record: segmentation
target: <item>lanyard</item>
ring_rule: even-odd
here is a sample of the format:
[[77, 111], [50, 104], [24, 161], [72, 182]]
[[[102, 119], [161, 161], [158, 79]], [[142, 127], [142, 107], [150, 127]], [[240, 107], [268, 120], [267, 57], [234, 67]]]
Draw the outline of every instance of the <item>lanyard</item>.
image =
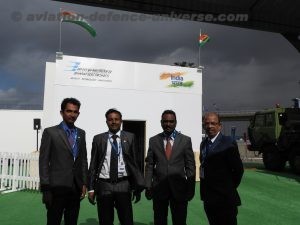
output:
[[120, 143], [119, 145], [117, 140], [116, 139], [117, 143], [117, 146], [111, 141], [112, 137], [110, 137], [108, 138], [111, 145], [113, 149], [117, 152], [117, 156], [119, 157], [121, 152], [121, 148], [122, 149], [120, 145]]
[[174, 130], [171, 135], [168, 135], [164, 133], [164, 135], [167, 141], [168, 137], [169, 138], [173, 140], [175, 140], [176, 137], [179, 132], [175, 130]]

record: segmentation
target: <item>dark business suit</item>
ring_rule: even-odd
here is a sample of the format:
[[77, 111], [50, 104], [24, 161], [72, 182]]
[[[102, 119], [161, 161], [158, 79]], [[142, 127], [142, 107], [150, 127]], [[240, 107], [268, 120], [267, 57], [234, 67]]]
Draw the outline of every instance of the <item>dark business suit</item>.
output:
[[89, 181], [88, 190], [94, 190], [97, 198], [98, 214], [100, 225], [112, 225], [114, 216], [114, 207], [116, 207], [121, 225], [133, 225], [133, 220], [131, 198], [131, 191], [141, 192], [144, 187], [144, 179], [137, 165], [137, 160], [136, 156], [137, 152], [134, 134], [125, 131], [121, 131], [120, 139], [125, 168], [128, 176], [124, 179], [120, 178], [120, 182], [112, 183], [108, 180], [100, 179], [99, 175], [103, 165], [107, 150], [107, 145], [109, 133], [107, 132], [94, 136], [91, 154], [91, 161], [89, 171]]
[[186, 221], [188, 201], [193, 198], [195, 189], [195, 163], [191, 140], [191, 138], [180, 133], [177, 133], [172, 147], [172, 151], [169, 161], [167, 158], [165, 152], [164, 141], [165, 137], [163, 132], [149, 139], [149, 147], [146, 159], [145, 176], [146, 188], [151, 189], [153, 196], [154, 222], [155, 225], [167, 225], [167, 218], [168, 206], [170, 202], [173, 225], [185, 225]]
[[219, 133], [219, 134], [207, 152], [208, 139], [207, 138], [201, 143], [200, 152], [201, 150], [200, 159], [204, 173], [204, 178], [200, 178], [200, 190], [201, 198], [204, 203], [204, 207], [208, 218], [211, 225], [219, 224], [226, 225], [232, 225], [236, 224], [237, 206], [241, 205], [241, 201], [237, 189], [241, 181], [243, 174], [243, 167], [236, 142], [230, 138]]
[[66, 134], [61, 125], [57, 125], [44, 130], [40, 147], [39, 166], [40, 183], [42, 192], [50, 191], [53, 197], [51, 208], [49, 207], [47, 213], [47, 224], [59, 224], [63, 214], [64, 213], [65, 224], [77, 224], [77, 220], [80, 206], [80, 197], [83, 185], [87, 185], [87, 171], [88, 167], [85, 135], [85, 131], [77, 127], [77, 140], [78, 154], [76, 158], [74, 159], [70, 145]]

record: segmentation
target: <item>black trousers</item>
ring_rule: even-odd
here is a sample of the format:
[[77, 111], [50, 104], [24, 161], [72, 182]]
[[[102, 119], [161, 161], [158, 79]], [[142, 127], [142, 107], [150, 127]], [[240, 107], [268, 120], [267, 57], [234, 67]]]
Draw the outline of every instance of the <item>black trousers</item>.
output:
[[96, 193], [99, 224], [102, 225], [114, 225], [114, 208], [116, 208], [119, 220], [121, 225], [133, 225], [133, 213], [132, 209], [130, 185], [128, 180], [124, 180], [116, 183], [111, 183], [108, 181], [99, 180], [97, 184], [97, 188]]
[[77, 225], [78, 215], [79, 215], [80, 203], [80, 194], [78, 191], [71, 189], [65, 189], [63, 190], [58, 190], [60, 191], [55, 190], [52, 192], [53, 196], [52, 203], [51, 207], [47, 209], [47, 225], [59, 225], [61, 224], [62, 216], [64, 216], [64, 224], [67, 225]]
[[186, 201], [177, 201], [173, 198], [171, 197], [168, 199], [153, 199], [154, 220], [154, 225], [167, 225], [168, 209], [169, 205], [171, 210], [172, 220], [173, 225], [186, 225], [187, 212], [187, 208], [188, 202]]
[[210, 225], [237, 225], [237, 217], [238, 211], [237, 206], [208, 206], [208, 205], [204, 203], [204, 208]]

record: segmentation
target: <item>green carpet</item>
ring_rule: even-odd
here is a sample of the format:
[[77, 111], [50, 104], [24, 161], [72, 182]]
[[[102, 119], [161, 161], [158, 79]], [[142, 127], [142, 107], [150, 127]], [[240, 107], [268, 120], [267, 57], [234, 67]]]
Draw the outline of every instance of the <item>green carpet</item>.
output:
[[[300, 177], [287, 173], [272, 173], [262, 170], [245, 170], [245, 174], [239, 190], [242, 200], [242, 205], [239, 209], [238, 222], [239, 225], [298, 225], [300, 220]], [[41, 202], [41, 194], [37, 192], [24, 191], [0, 195], [0, 225], [41, 225], [46, 224], [46, 211]], [[199, 184], [197, 184], [196, 194], [193, 200], [189, 204], [187, 225], [208, 225], [199, 196]], [[134, 215], [135, 225], [153, 225], [153, 218], [152, 203], [143, 197], [140, 203], [134, 204]], [[89, 204], [86, 198], [81, 204], [81, 208], [78, 225], [98, 225], [96, 207]], [[169, 217], [169, 225], [172, 225], [171, 220]], [[119, 224], [117, 217], [115, 225]]]

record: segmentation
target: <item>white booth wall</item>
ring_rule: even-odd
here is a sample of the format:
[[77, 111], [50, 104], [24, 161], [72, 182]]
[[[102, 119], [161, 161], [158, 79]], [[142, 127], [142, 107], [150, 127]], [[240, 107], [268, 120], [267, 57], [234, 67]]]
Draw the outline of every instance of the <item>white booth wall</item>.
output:
[[[44, 120], [42, 121], [43, 127], [51, 126], [57, 124], [61, 121], [61, 117], [59, 113], [61, 101], [67, 97], [73, 97], [78, 98], [81, 102], [80, 114], [76, 123], [77, 126], [85, 130], [86, 134], [88, 154], [90, 154], [91, 145], [93, 136], [99, 133], [107, 131], [105, 119], [105, 112], [110, 108], [117, 108], [123, 114], [123, 120], [146, 121], [146, 135], [145, 140], [146, 152], [148, 147], [148, 141], [150, 137], [163, 131], [160, 125], [161, 114], [166, 109], [171, 109], [175, 111], [177, 116], [177, 130], [191, 137], [194, 151], [198, 151], [202, 136], [202, 94], [165, 92], [150, 90], [143, 90], [115, 88], [93, 87], [74, 85], [68, 85], [57, 83], [56, 79], [57, 73], [57, 65], [54, 63], [46, 63], [46, 70], [44, 104]], [[201, 78], [201, 92], [202, 90], [202, 77]], [[203, 76], [200, 72], [199, 76]]]

